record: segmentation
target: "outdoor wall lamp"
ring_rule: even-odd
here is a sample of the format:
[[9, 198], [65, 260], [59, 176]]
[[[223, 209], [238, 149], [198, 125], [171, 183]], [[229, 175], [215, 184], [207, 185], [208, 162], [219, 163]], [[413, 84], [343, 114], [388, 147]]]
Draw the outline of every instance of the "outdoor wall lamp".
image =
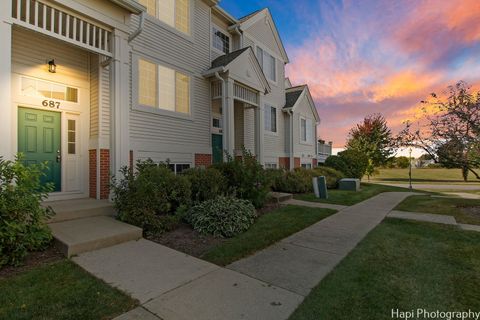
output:
[[53, 59], [49, 61], [48, 62], [48, 71], [51, 73], [56, 73], [56, 65], [54, 59]]

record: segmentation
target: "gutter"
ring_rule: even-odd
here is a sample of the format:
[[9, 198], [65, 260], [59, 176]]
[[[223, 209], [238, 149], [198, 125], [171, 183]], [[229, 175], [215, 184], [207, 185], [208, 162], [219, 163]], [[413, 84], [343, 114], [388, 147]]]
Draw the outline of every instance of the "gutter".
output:
[[140, 18], [139, 25], [137, 29], [129, 36], [128, 41], [129, 42], [133, 41], [143, 30], [144, 28], [145, 17], [146, 13], [144, 12], [145, 11], [141, 12], [139, 16]]
[[290, 168], [288, 169], [292, 170], [294, 167], [294, 142], [293, 135], [294, 137], [293, 123], [294, 125], [293, 116], [293, 110], [290, 108], [287, 112], [290, 116], [290, 158], [289, 160]]
[[236, 24], [232, 26], [227, 29], [230, 30], [238, 34], [240, 40], [239, 47], [240, 49], [243, 48], [244, 39], [243, 38], [243, 34], [244, 33], [240, 32], [240, 28], [239, 24]]
[[211, 69], [210, 69], [202, 73], [202, 76], [207, 77], [207, 78], [213, 76], [218, 77], [216, 78], [220, 77], [223, 82], [225, 80], [219, 76], [219, 73], [221, 73], [225, 72], [225, 67], [223, 66], [220, 67], [218, 67]]
[[220, 76], [218, 72], [215, 72], [214, 75], [220, 82], [221, 80], [222, 88], [222, 96], [221, 100], [222, 116], [222, 148], [225, 149], [226, 145], [226, 126], [227, 122], [226, 111], [226, 104], [225, 79], [224, 79]]

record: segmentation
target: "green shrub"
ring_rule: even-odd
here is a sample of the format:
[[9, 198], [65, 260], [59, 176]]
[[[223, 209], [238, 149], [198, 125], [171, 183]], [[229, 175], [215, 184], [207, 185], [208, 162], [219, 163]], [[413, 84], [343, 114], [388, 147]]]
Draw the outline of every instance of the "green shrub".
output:
[[191, 189], [191, 197], [192, 203], [198, 203], [215, 198], [220, 195], [224, 195], [226, 188], [226, 182], [224, 177], [220, 171], [214, 168], [209, 168], [205, 169], [201, 168], [192, 168], [182, 172], [182, 175], [186, 177], [190, 181]]
[[225, 197], [221, 196], [214, 199], [208, 200], [191, 208], [189, 215], [189, 219], [194, 229], [203, 234], [210, 234], [219, 237], [232, 237], [246, 231], [254, 223], [256, 216], [256, 212], [254, 207], [249, 201], [239, 199], [232, 197]]
[[138, 161], [135, 172], [127, 166], [121, 169], [122, 178], [119, 180], [113, 178], [112, 183], [113, 198], [115, 206], [118, 211], [118, 218], [122, 221], [141, 227], [147, 233], [152, 232], [154, 233], [169, 230], [180, 218], [174, 214], [184, 206], [189, 206], [191, 197], [189, 180], [185, 177], [181, 175], [176, 175], [168, 168], [168, 164], [163, 163], [157, 164], [150, 160]]
[[339, 180], [345, 177], [343, 173], [330, 167], [325, 166], [321, 166], [313, 169], [315, 176], [325, 176], [326, 180], [327, 188], [332, 189], [337, 188]]
[[47, 227], [46, 222], [53, 214], [52, 208], [41, 207], [41, 203], [53, 189], [53, 185], [49, 184], [45, 186], [40, 183], [40, 179], [47, 168], [44, 164], [24, 166], [22, 162], [21, 155], [15, 161], [3, 160], [0, 156], [0, 267], [7, 265], [17, 265], [21, 263], [29, 251], [41, 250], [47, 247], [52, 238], [49, 228]]
[[213, 167], [219, 170], [226, 179], [227, 187], [227, 193], [241, 199], [249, 200], [256, 208], [260, 208], [265, 204], [270, 188], [270, 182], [264, 168], [249, 151], [244, 150], [242, 157], [236, 157], [234, 160], [231, 156], [226, 162], [213, 165]]
[[369, 164], [366, 155], [358, 151], [352, 149], [348, 149], [341, 152], [336, 155], [329, 156], [325, 161], [325, 165], [341, 172], [348, 178], [356, 178], [361, 179], [364, 175], [366, 171]]
[[297, 193], [313, 192], [312, 177], [325, 176], [328, 188], [336, 188], [338, 184], [338, 180], [344, 177], [342, 173], [332, 168], [326, 167], [317, 167], [313, 169], [308, 169], [298, 168], [292, 171], [281, 169], [271, 169], [267, 171], [272, 181], [272, 190], [280, 192]]

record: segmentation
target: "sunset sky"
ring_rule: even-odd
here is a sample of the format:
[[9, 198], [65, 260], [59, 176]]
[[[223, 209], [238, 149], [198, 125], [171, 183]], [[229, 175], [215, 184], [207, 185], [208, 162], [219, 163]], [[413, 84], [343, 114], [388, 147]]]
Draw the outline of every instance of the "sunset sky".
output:
[[463, 79], [476, 87], [480, 85], [480, 0], [404, 0], [400, 1], [348, 0], [343, 1], [325, 0], [302, 0], [290, 1], [268, 0], [223, 0], [220, 5], [237, 18], [263, 7], [268, 7], [272, 13], [291, 61], [287, 66], [287, 75], [294, 85], [308, 83], [321, 118], [319, 133], [322, 139], [334, 141], [334, 146], [343, 147], [349, 129], [366, 115], [378, 112], [384, 114], [391, 128], [395, 131], [402, 127], [402, 122], [417, 115], [421, 107], [419, 101], [426, 98], [430, 92], [441, 92], [448, 85]]

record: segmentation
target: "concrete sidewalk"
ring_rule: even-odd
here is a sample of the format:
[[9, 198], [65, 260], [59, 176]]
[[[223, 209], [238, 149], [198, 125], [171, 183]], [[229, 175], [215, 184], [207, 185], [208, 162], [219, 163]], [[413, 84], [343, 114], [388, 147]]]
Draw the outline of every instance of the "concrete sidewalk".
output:
[[141, 306], [117, 318], [117, 320], [145, 319], [150, 320], [206, 320], [241, 319], [280, 320], [287, 319], [313, 287], [345, 257], [367, 233], [377, 225], [399, 202], [412, 193], [384, 193], [351, 207], [347, 207], [335, 214], [249, 257], [231, 264], [228, 268], [223, 268], [146, 240], [133, 241], [79, 255], [72, 260], [91, 273], [110, 284], [121, 289], [140, 301]]
[[395, 206], [412, 193], [402, 192], [390, 192], [380, 194], [361, 203], [348, 207], [329, 217], [247, 258], [232, 263], [228, 268], [298, 294], [305, 297], [367, 234], [371, 230], [380, 223]]

